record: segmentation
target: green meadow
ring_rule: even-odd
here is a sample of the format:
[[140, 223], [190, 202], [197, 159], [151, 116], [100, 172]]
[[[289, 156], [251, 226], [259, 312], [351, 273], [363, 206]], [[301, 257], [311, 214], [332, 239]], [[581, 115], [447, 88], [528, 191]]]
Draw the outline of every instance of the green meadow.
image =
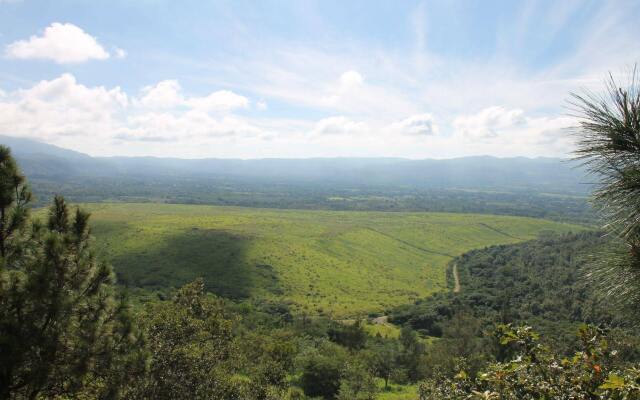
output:
[[167, 290], [202, 276], [210, 291], [222, 296], [238, 299], [249, 298], [288, 302], [296, 312], [334, 317], [360, 316], [412, 301], [437, 291], [446, 290], [446, 267], [452, 258], [472, 249], [533, 239], [543, 232], [565, 232], [582, 230], [579, 226], [532, 218], [470, 214], [316, 211], [262, 209], [193, 205], [98, 203], [84, 205], [92, 214], [93, 233], [100, 253], [114, 265], [121, 282], [128, 286], [154, 290]]

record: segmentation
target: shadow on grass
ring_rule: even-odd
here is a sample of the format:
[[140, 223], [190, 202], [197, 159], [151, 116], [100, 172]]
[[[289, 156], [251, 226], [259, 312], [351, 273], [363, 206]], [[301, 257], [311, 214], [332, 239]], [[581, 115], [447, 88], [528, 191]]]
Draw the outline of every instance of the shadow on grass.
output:
[[271, 266], [251, 264], [245, 259], [250, 239], [223, 231], [192, 228], [179, 234], [166, 236], [161, 245], [147, 248], [141, 251], [132, 252], [114, 257], [111, 261], [118, 275], [119, 282], [125, 285], [155, 290], [179, 287], [199, 277], [204, 279], [207, 290], [223, 297], [241, 299], [250, 296], [257, 287], [273, 291], [278, 288], [277, 275]]

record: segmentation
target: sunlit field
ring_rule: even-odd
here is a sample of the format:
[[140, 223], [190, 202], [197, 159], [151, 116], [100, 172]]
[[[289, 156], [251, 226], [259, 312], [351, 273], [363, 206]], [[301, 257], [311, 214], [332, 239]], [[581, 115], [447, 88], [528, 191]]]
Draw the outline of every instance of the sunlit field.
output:
[[542, 232], [563, 232], [581, 230], [578, 226], [530, 218], [467, 214], [299, 211], [182, 205], [144, 204], [87, 204], [86, 208], [92, 212], [93, 232], [100, 250], [113, 264], [122, 284], [153, 290], [161, 290], [178, 286], [203, 276], [208, 289], [219, 295], [239, 299], [253, 297], [289, 302], [297, 312], [335, 317], [356, 316], [384, 310], [447, 288], [446, 267], [452, 258], [471, 249], [497, 244], [513, 243], [536, 238]]

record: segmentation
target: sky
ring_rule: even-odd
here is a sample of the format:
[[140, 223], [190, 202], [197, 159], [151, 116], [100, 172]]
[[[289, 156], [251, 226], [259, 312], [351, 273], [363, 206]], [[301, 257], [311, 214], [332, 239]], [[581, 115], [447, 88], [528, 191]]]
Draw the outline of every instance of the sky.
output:
[[623, 0], [501, 1], [328, 1], [82, 0], [0, 0], [0, 134], [30, 138], [98, 156], [154, 156], [187, 158], [358, 157], [448, 158], [474, 155], [567, 157], [572, 151], [576, 121], [569, 103], [571, 93], [599, 92], [609, 72], [622, 80], [640, 58], [640, 2]]

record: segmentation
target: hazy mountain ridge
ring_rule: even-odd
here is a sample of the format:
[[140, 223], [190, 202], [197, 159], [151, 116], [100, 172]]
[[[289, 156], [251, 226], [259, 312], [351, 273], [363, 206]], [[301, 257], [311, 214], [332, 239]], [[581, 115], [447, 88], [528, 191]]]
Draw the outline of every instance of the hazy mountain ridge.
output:
[[290, 159], [275, 158], [265, 159], [191, 159], [144, 157], [94, 157], [81, 153], [28, 139], [0, 136], [0, 143], [10, 146], [26, 174], [35, 178], [56, 180], [74, 178], [146, 178], [157, 177], [222, 178], [244, 180], [261, 180], [292, 184], [300, 183], [304, 184], [317, 183], [345, 186], [383, 186], [425, 189], [431, 188], [516, 189], [534, 189], [540, 191], [586, 193], [590, 188], [584, 171], [573, 163], [558, 158], [499, 158], [488, 156], [479, 156], [448, 159], [435, 159], [413, 160], [398, 158], [324, 158]]

